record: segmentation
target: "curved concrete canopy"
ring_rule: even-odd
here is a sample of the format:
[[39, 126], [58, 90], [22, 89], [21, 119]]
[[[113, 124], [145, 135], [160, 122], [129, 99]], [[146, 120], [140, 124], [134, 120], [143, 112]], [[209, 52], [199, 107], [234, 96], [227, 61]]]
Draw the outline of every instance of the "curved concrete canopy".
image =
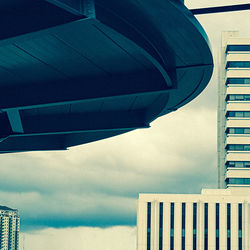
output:
[[193, 99], [206, 87], [212, 74], [213, 60], [206, 35], [199, 23], [181, 1], [165, 0], [90, 0], [6, 0], [0, 2], [1, 27], [0, 42], [0, 139], [0, 153], [39, 150], [63, 150], [71, 146], [87, 143], [124, 133], [139, 128], [146, 128], [156, 118], [177, 109]]

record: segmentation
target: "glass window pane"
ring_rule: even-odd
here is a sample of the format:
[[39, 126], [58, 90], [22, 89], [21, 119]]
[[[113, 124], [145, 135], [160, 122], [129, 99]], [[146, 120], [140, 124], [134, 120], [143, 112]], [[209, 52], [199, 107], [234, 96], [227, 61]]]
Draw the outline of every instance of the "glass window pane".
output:
[[244, 167], [243, 166], [243, 162], [235, 162], [235, 167], [240, 168]]
[[244, 166], [246, 167], [250, 167], [250, 162], [244, 162]]
[[250, 45], [228, 45], [227, 47], [227, 51], [249, 51], [250, 49]]
[[244, 133], [244, 129], [242, 128], [235, 128], [234, 131], [235, 129], [235, 134], [243, 134]]
[[229, 111], [228, 113], [228, 117], [235, 117], [235, 112], [233, 111]]
[[228, 167], [235, 167], [235, 162], [230, 161], [229, 163], [228, 161]]
[[250, 117], [250, 112], [249, 111], [245, 111], [244, 113], [244, 117]]
[[235, 98], [237, 100], [244, 100], [244, 96], [242, 95], [236, 95]]
[[244, 145], [234, 145], [234, 150], [240, 150], [240, 151], [244, 150]]
[[245, 128], [244, 131], [245, 134], [250, 134], [250, 128]]
[[[243, 115], [245, 116], [243, 112], [240, 111], [235, 112], [235, 117], [243, 117]], [[250, 112], [249, 112], [250, 113]], [[250, 115], [250, 114], [249, 115]]]

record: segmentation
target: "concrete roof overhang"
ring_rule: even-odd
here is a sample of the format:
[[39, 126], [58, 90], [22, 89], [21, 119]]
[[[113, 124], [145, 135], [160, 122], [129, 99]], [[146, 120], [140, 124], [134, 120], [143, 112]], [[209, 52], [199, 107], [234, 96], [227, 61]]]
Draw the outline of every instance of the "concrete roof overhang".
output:
[[114, 136], [139, 128], [147, 128], [154, 119], [177, 109], [193, 99], [206, 87], [212, 75], [213, 61], [206, 34], [191, 12], [183, 5], [182, 1], [157, 0], [79, 0], [8, 0], [0, 2], [1, 27], [0, 43], [0, 153], [40, 150], [64, 150], [70, 147]]

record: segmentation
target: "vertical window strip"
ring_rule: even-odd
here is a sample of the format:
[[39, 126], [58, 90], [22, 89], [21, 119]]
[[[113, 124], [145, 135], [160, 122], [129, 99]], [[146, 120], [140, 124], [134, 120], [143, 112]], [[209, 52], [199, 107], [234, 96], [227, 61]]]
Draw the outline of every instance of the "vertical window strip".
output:
[[204, 206], [204, 250], [208, 250], [208, 203], [205, 203]]
[[163, 202], [160, 202], [159, 211], [159, 250], [162, 250], [163, 248]]
[[242, 216], [242, 204], [238, 204], [238, 249], [241, 250], [242, 250], [242, 221], [243, 223]]
[[227, 205], [227, 250], [231, 250], [231, 205], [229, 202]]
[[147, 250], [150, 250], [151, 240], [151, 202], [148, 202], [147, 205]]
[[174, 203], [171, 203], [171, 213], [170, 228], [170, 250], [174, 250]]
[[216, 203], [216, 250], [219, 250], [219, 233], [220, 235], [219, 226], [219, 219], [220, 215], [219, 210], [219, 203]]
[[186, 234], [185, 230], [186, 222], [185, 224], [186, 214], [186, 203], [182, 203], [182, 250], [185, 250], [185, 234]]
[[197, 248], [197, 203], [193, 203], [193, 250], [196, 250]]

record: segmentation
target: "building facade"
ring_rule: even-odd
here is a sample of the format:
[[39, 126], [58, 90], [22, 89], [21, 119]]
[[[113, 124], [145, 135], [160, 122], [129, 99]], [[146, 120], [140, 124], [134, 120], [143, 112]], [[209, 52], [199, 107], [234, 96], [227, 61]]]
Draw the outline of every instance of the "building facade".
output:
[[140, 194], [137, 207], [138, 211], [137, 222], [137, 250], [231, 250], [248, 250], [250, 246], [249, 241], [250, 196], [248, 191], [244, 187], [242, 190], [229, 188], [229, 189], [202, 190], [202, 194], [187, 194], [183, 195], [179, 194]]
[[18, 250], [19, 248], [19, 239], [20, 223], [20, 219], [18, 214], [18, 210], [9, 208], [4, 206], [0, 206], [0, 249], [3, 250]]
[[220, 71], [218, 85], [218, 170], [218, 188], [235, 187], [250, 187], [250, 38], [239, 38], [238, 32], [223, 32], [222, 37], [222, 44], [221, 59], [219, 67]]
[[250, 39], [246, 38], [238, 38], [238, 32], [223, 32], [222, 37], [222, 47], [219, 65], [218, 98], [218, 187], [221, 189], [203, 189], [201, 194], [140, 194], [137, 209], [137, 250], [250, 250], [250, 198]]

